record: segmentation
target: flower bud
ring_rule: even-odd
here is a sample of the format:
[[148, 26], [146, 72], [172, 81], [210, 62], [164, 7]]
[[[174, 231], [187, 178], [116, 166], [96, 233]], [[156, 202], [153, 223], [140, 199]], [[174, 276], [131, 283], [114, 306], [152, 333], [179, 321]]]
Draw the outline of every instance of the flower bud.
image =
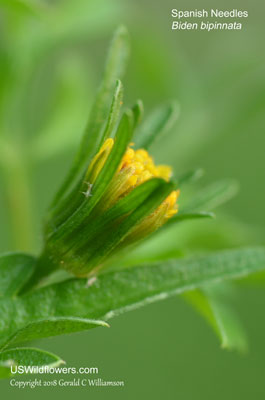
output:
[[[169, 182], [173, 170], [167, 165], [155, 165], [153, 159], [145, 149], [133, 149], [133, 142], [129, 145], [123, 154], [117, 168], [105, 190], [97, 202], [93, 198], [96, 185], [110, 156], [115, 149], [115, 139], [107, 138], [90, 163], [82, 181], [67, 200], [69, 206], [57, 209], [50, 220], [50, 227], [53, 227], [47, 238], [47, 245], [45, 251], [49, 256], [53, 263], [58, 265], [79, 277], [89, 276], [103, 269], [107, 259], [128, 246], [146, 237], [163, 225], [170, 218], [177, 213], [177, 201], [179, 194], [179, 190], [173, 190], [173, 184]], [[93, 200], [95, 204], [88, 216], [84, 216], [80, 223], [65, 234], [64, 229], [72, 218], [75, 223], [75, 213], [78, 219], [78, 212]], [[65, 221], [61, 220], [64, 215]]]
[[164, 224], [177, 213], [177, 201], [179, 193], [171, 179], [172, 171], [170, 167], [165, 165], [155, 165], [153, 159], [144, 148], [151, 144], [157, 136], [171, 125], [177, 115], [175, 104], [170, 104], [162, 108], [146, 126], [138, 137], [141, 144], [135, 150], [132, 141], [133, 132], [142, 120], [143, 112], [143, 104], [139, 99], [131, 109], [124, 111], [120, 119], [123, 102], [123, 84], [115, 78], [121, 74], [128, 50], [123, 30], [116, 35], [112, 44], [102, 82], [93, 103], [81, 143], [74, 160], [64, 181], [55, 196], [49, 208], [44, 227], [44, 249], [37, 262], [34, 273], [23, 289], [24, 293], [48, 282], [56, 269], [61, 268], [78, 277], [87, 277], [103, 271], [109, 263], [110, 258], [139, 241], [146, 238]]

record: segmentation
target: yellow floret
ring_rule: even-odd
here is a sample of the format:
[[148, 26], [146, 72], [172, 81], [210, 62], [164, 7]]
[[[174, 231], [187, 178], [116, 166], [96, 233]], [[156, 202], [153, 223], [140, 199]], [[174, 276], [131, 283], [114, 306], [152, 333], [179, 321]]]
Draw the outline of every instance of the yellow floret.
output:
[[[172, 170], [170, 166], [164, 165], [160, 165], [156, 166], [153, 159], [146, 150], [142, 149], [135, 150], [131, 147], [133, 144], [132, 142], [127, 149], [123, 157], [117, 172], [112, 181], [110, 188], [104, 197], [104, 207], [108, 208], [114, 204], [119, 199], [127, 194], [136, 187], [150, 179], [156, 177], [169, 181], [172, 174]], [[113, 147], [114, 141], [113, 139], [109, 138], [104, 143], [101, 148], [92, 161], [86, 175], [86, 180], [93, 184], [107, 159]], [[173, 191], [158, 208], [153, 215], [153, 217], [157, 216], [157, 220], [161, 221], [161, 224], [178, 212], [176, 203], [179, 195], [179, 191]]]
[[168, 181], [172, 174], [172, 169], [168, 166], [164, 165], [160, 165], [156, 166], [154, 163], [153, 159], [145, 149], [139, 149], [135, 151], [130, 147], [129, 147], [123, 157], [119, 169], [119, 171], [123, 170], [130, 167], [134, 169], [134, 174], [137, 178], [136, 185], [138, 185], [149, 179], [153, 177], [160, 177]]
[[[160, 165], [156, 166], [153, 159], [146, 150], [143, 149], [133, 150], [130, 146], [125, 153], [123, 157], [119, 168], [119, 172], [125, 172], [126, 170], [130, 171], [130, 176], [127, 182], [130, 188], [126, 187], [126, 191], [131, 190], [135, 187], [148, 180], [154, 177], [164, 178], [168, 182], [172, 174], [172, 170], [170, 166], [164, 165]], [[161, 205], [165, 211], [165, 217], [169, 218], [177, 213], [177, 208], [176, 203], [179, 195], [179, 191], [173, 191], [166, 199]]]

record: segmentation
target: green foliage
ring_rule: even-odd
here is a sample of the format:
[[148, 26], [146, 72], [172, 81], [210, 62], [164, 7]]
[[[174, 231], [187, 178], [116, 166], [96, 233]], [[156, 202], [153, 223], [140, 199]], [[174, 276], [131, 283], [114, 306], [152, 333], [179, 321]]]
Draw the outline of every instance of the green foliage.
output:
[[8, 378], [11, 374], [10, 368], [12, 364], [9, 360], [8, 361], [0, 362], [0, 379]]
[[15, 348], [4, 351], [0, 353], [0, 378], [6, 378], [12, 376], [10, 370], [11, 364], [14, 368], [16, 365], [25, 366], [29, 366], [40, 367], [44, 366], [51, 367], [58, 367], [65, 362], [57, 356], [51, 353], [41, 350], [33, 348]]
[[[50, 209], [45, 234], [46, 243], [43, 255], [36, 258], [22, 254], [9, 254], [0, 257], [0, 343], [2, 350], [0, 354], [0, 378], [10, 375], [10, 364], [45, 365], [60, 365], [63, 361], [56, 356], [36, 349], [24, 348], [15, 349], [10, 346], [36, 339], [88, 330], [100, 326], [109, 326], [105, 321], [121, 313], [178, 294], [185, 293], [185, 299], [191, 303], [209, 323], [218, 335], [224, 348], [246, 350], [245, 335], [230, 304], [230, 299], [224, 282], [265, 271], [265, 248], [259, 247], [224, 251], [187, 258], [184, 251], [175, 246], [157, 256], [131, 257], [132, 253], [123, 259], [123, 246], [132, 229], [153, 213], [173, 190], [195, 181], [201, 176], [201, 170], [192, 170], [168, 182], [161, 179], [152, 179], [139, 186], [100, 214], [98, 207], [115, 174], [136, 128], [136, 146], [148, 148], [172, 128], [179, 114], [179, 106], [174, 102], [160, 107], [141, 124], [143, 117], [143, 104], [139, 99], [132, 108], [122, 113], [123, 87], [119, 79], [123, 75], [129, 51], [127, 30], [121, 26], [116, 33], [112, 42], [102, 82], [91, 108], [83, 138], [73, 164]], [[230, 181], [222, 181], [198, 191], [165, 226], [164, 230], [179, 222], [197, 219], [213, 218], [214, 214], [209, 211], [230, 199], [237, 192], [237, 184]], [[61, 114], [55, 114], [40, 136], [33, 140], [29, 154], [34, 158], [42, 153], [48, 155], [57, 151], [59, 142], [53, 143], [53, 129], [65, 132], [67, 121], [64, 116], [71, 108], [72, 95], [61, 103]], [[16, 191], [19, 184], [27, 175], [25, 158], [4, 139], [1, 144], [5, 172], [13, 162], [10, 175], [12, 199], [17, 199]], [[113, 148], [87, 196], [82, 190], [88, 165], [98, 151], [104, 140], [110, 137], [115, 139]], [[79, 276], [86, 276], [94, 268], [104, 265], [100, 274], [89, 279], [73, 279], [72, 275], [67, 275], [65, 280], [51, 284], [43, 279], [64, 264], [64, 256], [69, 253], [75, 267], [69, 270]], [[21, 51], [14, 56], [22, 76], [22, 84], [10, 91], [10, 99], [21, 97], [22, 88], [26, 89], [31, 68], [22, 69], [25, 62]], [[41, 47], [26, 33], [27, 56], [37, 53], [36, 58], [43, 56], [51, 44], [47, 36]], [[31, 1], [11, 2], [1, 1], [10, 12], [23, 8], [25, 13], [38, 10]], [[31, 210], [27, 200], [28, 193], [20, 191], [18, 213]], [[70, 2], [64, 16], [66, 20], [74, 9]], [[59, 28], [55, 33], [59, 43], [64, 37]], [[20, 124], [21, 114], [15, 121], [16, 129]], [[114, 249], [118, 249], [114, 259], [110, 258]], [[49, 7], [45, 12], [46, 18], [50, 18]], [[77, 246], [79, 254], [71, 253]], [[21, 227], [26, 226], [21, 217]], [[39, 37], [45, 34], [40, 30]]]
[[[68, 317], [48, 317], [45, 319], [39, 319], [33, 322], [30, 322], [19, 329], [9, 336], [7, 341], [4, 341], [1, 345], [2, 348], [15, 344], [36, 339], [78, 332], [91, 329], [99, 326], [108, 327], [107, 323], [103, 321], [87, 319], [86, 318]], [[29, 313], [29, 322], [33, 316], [33, 308]], [[38, 306], [41, 306], [40, 302]]]
[[[109, 272], [99, 276], [94, 284], [89, 284], [83, 279], [76, 279], [48, 286], [23, 296], [15, 298], [4, 297], [0, 300], [1, 319], [0, 340], [2, 347], [16, 343], [23, 342], [37, 338], [44, 337], [90, 329], [97, 326], [107, 326], [107, 324], [97, 319], [107, 319], [151, 302], [161, 300], [173, 295], [203, 287], [208, 296], [207, 302], [196, 299], [196, 306], [209, 315], [207, 308], [212, 307], [210, 319], [221, 334], [223, 346], [236, 347], [235, 340], [230, 338], [237, 338], [237, 325], [231, 318], [231, 313], [225, 309], [221, 303], [217, 301], [218, 297], [211, 289], [205, 289], [204, 285], [231, 279], [238, 279], [265, 269], [265, 248], [260, 248], [247, 249], [226, 251], [198, 258], [173, 260], [139, 266], [121, 271]], [[241, 347], [240, 340], [236, 346]], [[215, 322], [219, 319], [218, 326]]]
[[229, 297], [224, 291], [226, 285], [224, 283], [221, 285], [213, 285], [185, 293], [184, 298], [194, 306], [198, 311], [208, 322], [212, 327], [220, 339], [221, 345], [224, 348], [231, 349], [236, 349], [242, 352], [245, 352], [247, 348], [247, 342], [245, 332], [239, 320], [231, 305], [228, 301]]

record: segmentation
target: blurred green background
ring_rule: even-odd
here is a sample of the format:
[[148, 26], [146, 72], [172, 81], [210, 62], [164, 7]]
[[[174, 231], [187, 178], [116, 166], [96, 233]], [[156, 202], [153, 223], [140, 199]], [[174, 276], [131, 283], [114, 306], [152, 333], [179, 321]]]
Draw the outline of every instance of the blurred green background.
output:
[[[97, 0], [57, 0], [52, 1], [14, 0], [0, 0], [0, 222], [0, 251], [20, 250], [38, 252], [41, 247], [41, 220], [52, 196], [69, 167], [87, 119], [90, 105], [100, 80], [107, 49], [113, 30], [121, 23], [127, 24], [131, 38], [131, 54], [128, 71], [124, 80], [126, 104], [131, 104], [139, 97], [143, 99], [147, 115], [152, 108], [169, 99], [178, 99], [181, 111], [179, 120], [168, 136], [154, 146], [153, 153], [157, 161], [173, 165], [177, 174], [195, 167], [204, 167], [205, 175], [201, 183], [194, 186], [192, 191], [200, 190], [200, 186], [224, 178], [234, 178], [240, 183], [240, 192], [234, 199], [217, 210], [217, 219], [213, 221], [188, 222], [184, 227], [176, 227], [160, 242], [161, 247], [176, 246], [190, 252], [264, 243], [265, 214], [264, 209], [265, 188], [264, 184], [265, 104], [264, 5], [259, 1], [230, 1], [204, 0], [197, 1]], [[249, 335], [249, 353], [245, 356], [221, 350], [215, 336], [202, 319], [180, 298], [174, 298], [125, 315], [111, 321], [111, 329], [98, 329], [85, 333], [42, 341], [40, 347], [53, 351], [67, 361], [68, 366], [98, 366], [102, 379], [125, 380], [126, 388], [67, 388], [24, 390], [10, 389], [8, 381], [1, 383], [1, 394], [24, 398], [52, 396], [70, 398], [74, 395], [96, 399], [174, 398], [183, 400], [238, 399], [265, 399], [265, 325], [264, 316], [265, 296], [264, 287], [260, 284], [251, 286], [241, 285], [233, 302]], [[236, 8], [249, 11], [249, 18], [243, 20], [243, 31], [171, 31], [171, 9], [208, 9], [212, 7], [223, 10]]]

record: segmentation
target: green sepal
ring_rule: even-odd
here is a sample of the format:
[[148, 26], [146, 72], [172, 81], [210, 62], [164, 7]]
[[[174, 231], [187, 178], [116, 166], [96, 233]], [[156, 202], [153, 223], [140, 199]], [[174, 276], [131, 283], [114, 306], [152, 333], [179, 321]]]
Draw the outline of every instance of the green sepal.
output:
[[[77, 208], [85, 201], [84, 195], [82, 194], [84, 182], [84, 173], [79, 181], [68, 195], [60, 201], [56, 207], [52, 211], [50, 215], [49, 220], [50, 229], [45, 231], [47, 233], [50, 231], [55, 230], [74, 213]], [[115, 89], [112, 100], [112, 103], [108, 118], [101, 140], [99, 144], [98, 149], [100, 148], [106, 138], [110, 137], [115, 128], [118, 121], [120, 110], [122, 105], [123, 91], [123, 87], [121, 82], [117, 80]]]
[[[102, 224], [104, 224], [104, 214], [99, 223], [100, 229], [97, 235], [93, 232], [89, 234], [90, 227], [88, 227], [88, 233], [84, 232], [84, 240], [83, 247], [75, 249], [76, 258], [70, 264], [70, 269], [76, 276], [84, 276], [94, 268], [102, 263], [106, 258], [126, 237], [134, 228], [138, 224], [146, 217], [148, 216], [161, 204], [174, 188], [173, 184], [165, 182], [163, 179], [152, 179], [148, 184], [142, 185], [137, 188], [129, 195], [123, 199], [107, 213], [106, 224], [103, 229]], [[115, 229], [111, 229], [111, 224], [113, 217], [117, 218], [118, 216], [126, 215], [131, 208], [135, 210], [127, 216], [118, 224], [116, 224]], [[89, 235], [91, 240], [88, 243]], [[111, 220], [109, 225], [107, 220]], [[129, 203], [132, 198], [132, 204]], [[71, 264], [73, 268], [71, 269]]]
[[85, 226], [81, 234], [77, 236], [76, 241], [76, 245], [80, 246], [85, 245], [87, 249], [91, 249], [95, 245], [94, 238], [106, 229], [109, 224], [122, 217], [129, 214], [142, 204], [155, 191], [160, 187], [164, 185], [165, 180], [158, 178], [152, 178], [137, 187], [133, 190], [127, 195], [121, 199], [112, 207], [104, 212]]
[[115, 137], [114, 145], [110, 154], [98, 176], [91, 192], [91, 197], [87, 198], [81, 205], [71, 216], [51, 237], [52, 242], [55, 242], [65, 236], [69, 235], [84, 222], [84, 219], [87, 218], [92, 210], [97, 204], [107, 188], [116, 172], [127, 147], [132, 137], [133, 129], [133, 117], [132, 112], [129, 110], [124, 113], [117, 130]]

